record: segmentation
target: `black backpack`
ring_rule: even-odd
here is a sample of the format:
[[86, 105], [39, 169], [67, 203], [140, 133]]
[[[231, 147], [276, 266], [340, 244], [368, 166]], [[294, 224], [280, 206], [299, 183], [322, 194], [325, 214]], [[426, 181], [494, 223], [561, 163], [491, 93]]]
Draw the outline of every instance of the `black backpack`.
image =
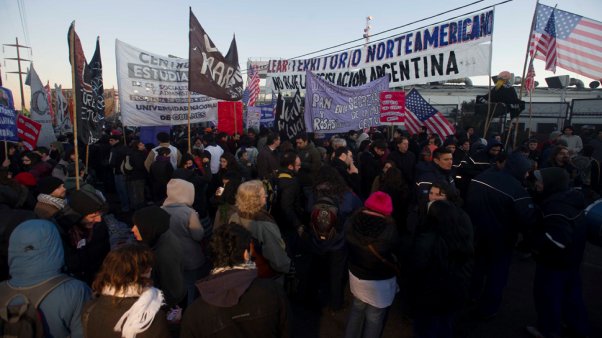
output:
[[338, 203], [334, 200], [328, 197], [320, 197], [313, 205], [310, 215], [310, 227], [317, 240], [322, 241], [330, 240], [335, 237], [339, 220], [338, 213], [339, 212]]
[[[45, 337], [42, 314], [38, 310], [40, 304], [47, 295], [57, 287], [72, 278], [66, 275], [60, 275], [39, 284], [30, 287], [18, 288], [10, 286], [7, 281], [0, 283], [0, 337], [7, 338]], [[21, 298], [24, 302], [17, 305], [8, 305], [16, 298]]]

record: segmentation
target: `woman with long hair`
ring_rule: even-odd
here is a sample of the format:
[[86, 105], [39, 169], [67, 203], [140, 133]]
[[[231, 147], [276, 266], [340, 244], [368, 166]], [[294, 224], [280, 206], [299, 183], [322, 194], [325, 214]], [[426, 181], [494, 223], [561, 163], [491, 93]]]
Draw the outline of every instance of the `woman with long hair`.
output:
[[259, 277], [275, 278], [285, 273], [289, 272], [290, 264], [290, 259], [287, 255], [284, 242], [278, 227], [271, 215], [266, 210], [267, 195], [263, 183], [258, 180], [252, 180], [244, 183], [239, 186], [236, 196], [236, 213], [230, 217], [229, 222], [240, 224], [250, 231], [254, 240], [252, 254], [255, 258]]
[[89, 338], [98, 337], [121, 337], [125, 338], [164, 337], [170, 337], [165, 313], [160, 309], [164, 300], [162, 291], [152, 287], [151, 271], [154, 259], [153, 253], [148, 247], [138, 244], [129, 244], [118, 248], [107, 255], [100, 270], [91, 286], [97, 298], [87, 303], [82, 316], [85, 337]]

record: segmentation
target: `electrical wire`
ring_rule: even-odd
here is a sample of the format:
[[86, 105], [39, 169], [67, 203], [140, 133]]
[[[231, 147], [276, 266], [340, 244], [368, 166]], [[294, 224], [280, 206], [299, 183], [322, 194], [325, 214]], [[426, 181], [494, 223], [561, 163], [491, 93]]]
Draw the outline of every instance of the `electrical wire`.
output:
[[[468, 7], [481, 2], [485, 0], [480, 0], [472, 3], [455, 8], [429, 17], [417, 20], [413, 22], [379, 32], [371, 35], [372, 36], [380, 35], [389, 32], [402, 28], [427, 20]], [[422, 29], [426, 27], [454, 19], [480, 11], [510, 2], [515, 0], [505, 0], [470, 12], [461, 14], [451, 18], [434, 23], [429, 24], [418, 28], [412, 29], [411, 31]], [[325, 48], [312, 52], [289, 58], [289, 60], [296, 59], [325, 51], [331, 49], [343, 46], [354, 42], [363, 41], [364, 37]], [[354, 48], [362, 47], [365, 44], [362, 44], [319, 55], [313, 58], [317, 58], [334, 54]], [[410, 32], [409, 30], [401, 33], [397, 33], [371, 42], [372, 43], [388, 39], [392, 37]], [[257, 67], [260, 69], [265, 68], [268, 66], [265, 65]], [[249, 70], [242, 70], [241, 73], [246, 74]]]

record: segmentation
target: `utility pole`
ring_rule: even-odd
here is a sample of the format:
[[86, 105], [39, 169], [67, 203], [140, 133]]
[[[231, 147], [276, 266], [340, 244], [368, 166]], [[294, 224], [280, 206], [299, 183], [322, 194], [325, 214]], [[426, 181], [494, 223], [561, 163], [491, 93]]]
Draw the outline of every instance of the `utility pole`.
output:
[[11, 47], [15, 47], [17, 52], [17, 57], [15, 58], [4, 58], [7, 60], [16, 60], [18, 65], [18, 71], [16, 72], [5, 72], [7, 73], [18, 74], [19, 76], [19, 80], [21, 99], [21, 110], [22, 112], [25, 108], [25, 102], [24, 97], [23, 84], [22, 75], [27, 73], [23, 72], [22, 73], [21, 62], [24, 61], [31, 61], [26, 59], [22, 59], [20, 56], [20, 48], [31, 48], [23, 45], [19, 45], [18, 38], [16, 38], [16, 43], [14, 44], [4, 44], [3, 46]]

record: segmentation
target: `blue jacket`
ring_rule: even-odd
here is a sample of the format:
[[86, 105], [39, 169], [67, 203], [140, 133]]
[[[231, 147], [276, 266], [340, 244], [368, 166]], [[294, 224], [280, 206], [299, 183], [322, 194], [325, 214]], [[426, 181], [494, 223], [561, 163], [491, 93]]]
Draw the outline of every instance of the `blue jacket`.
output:
[[541, 209], [543, 216], [536, 229], [534, 244], [535, 258], [538, 263], [551, 268], [562, 269], [578, 268], [580, 266], [585, 248], [586, 242], [587, 225], [584, 219], [585, 198], [581, 190], [571, 189], [571, 190], [555, 193], [544, 200], [541, 204]]
[[530, 167], [529, 161], [517, 154], [508, 158], [504, 170], [487, 170], [472, 180], [469, 187], [466, 204], [467, 209], [475, 229], [475, 238], [477, 246], [493, 253], [510, 250], [515, 244], [519, 231], [527, 230], [535, 225], [537, 219], [535, 206], [530, 196], [520, 181]]
[[[8, 255], [11, 278], [8, 283], [13, 287], [26, 287], [36, 285], [59, 275], [64, 264], [64, 253], [60, 235], [54, 224], [46, 220], [36, 219], [21, 223], [13, 232], [10, 238]], [[84, 304], [91, 296], [90, 290], [85, 283], [75, 279], [72, 279], [60, 285], [47, 295], [40, 305], [39, 309], [43, 315], [47, 331], [50, 337], [83, 337], [83, 333], [81, 321], [81, 314]]]

